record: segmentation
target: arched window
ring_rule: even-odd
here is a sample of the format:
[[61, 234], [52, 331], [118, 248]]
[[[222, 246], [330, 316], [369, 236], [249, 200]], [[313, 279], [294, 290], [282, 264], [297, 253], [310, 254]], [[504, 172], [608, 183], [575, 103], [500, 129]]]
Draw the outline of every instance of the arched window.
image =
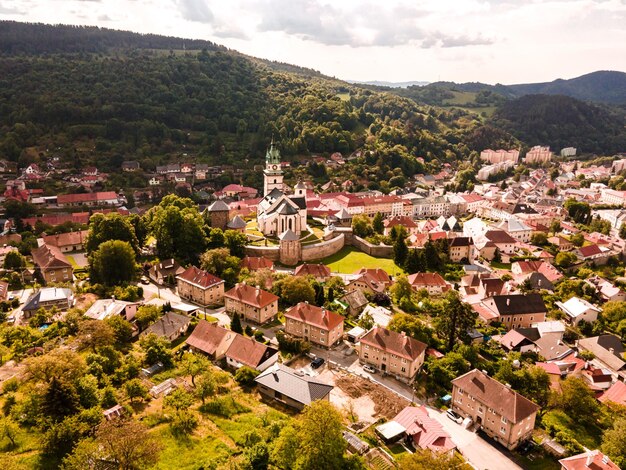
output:
[[290, 231], [291, 230], [293, 230], [293, 219], [290, 218], [288, 223]]

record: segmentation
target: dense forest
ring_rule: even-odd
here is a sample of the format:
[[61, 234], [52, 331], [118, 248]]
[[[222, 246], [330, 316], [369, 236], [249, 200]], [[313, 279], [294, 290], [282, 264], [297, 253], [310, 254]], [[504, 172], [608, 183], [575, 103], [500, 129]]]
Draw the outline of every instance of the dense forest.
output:
[[582, 149], [586, 152], [614, 154], [626, 150], [626, 137], [624, 116], [607, 108], [580, 101], [566, 96], [553, 95], [527, 95], [515, 100], [507, 101], [496, 112], [492, 120], [495, 126], [510, 132], [523, 141], [542, 143], [556, 149], [571, 146]]

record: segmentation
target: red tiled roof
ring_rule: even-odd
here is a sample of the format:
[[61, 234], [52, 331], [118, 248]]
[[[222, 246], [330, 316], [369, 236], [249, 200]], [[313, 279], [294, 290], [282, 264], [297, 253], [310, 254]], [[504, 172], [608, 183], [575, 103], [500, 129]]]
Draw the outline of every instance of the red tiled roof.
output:
[[329, 267], [322, 264], [310, 264], [306, 263], [296, 267], [294, 274], [296, 276], [303, 276], [310, 275], [317, 278], [323, 278], [330, 277], [331, 272]]
[[205, 289], [218, 284], [224, 281], [216, 276], [200, 269], [194, 266], [191, 266], [176, 278]]
[[381, 268], [362, 268], [354, 274], [366, 274], [378, 282], [387, 285], [391, 283], [391, 278], [385, 270]]
[[81, 193], [77, 194], [69, 194], [61, 195], [57, 196], [57, 204], [65, 204], [72, 203], [74, 204], [90, 202], [98, 202], [117, 199], [117, 194], [111, 190], [107, 192]]
[[246, 304], [256, 306], [254, 307], [262, 308], [270, 304], [279, 300], [277, 296], [264, 290], [245, 284], [237, 284], [237, 285], [225, 293], [225, 297], [242, 302]]
[[427, 286], [431, 286], [450, 287], [439, 273], [422, 273], [418, 272], [408, 276], [408, 280], [412, 287]]
[[226, 356], [239, 363], [255, 369], [266, 360], [274, 354], [277, 354], [277, 351], [263, 344], [258, 342], [251, 338], [247, 338], [242, 335], [237, 334], [226, 352]]
[[587, 245], [589, 246], [585, 246], [578, 248], [579, 253], [584, 257], [588, 257], [603, 253], [602, 252], [598, 245]]
[[207, 354], [211, 355], [215, 354], [217, 348], [228, 335], [232, 335], [236, 334], [231, 331], [221, 327], [216, 323], [211, 323], [201, 319], [190, 336], [186, 339], [186, 344], [199, 350]]
[[57, 247], [44, 244], [42, 246], [32, 251], [33, 262], [41, 269], [64, 268], [71, 268], [72, 266], [62, 252]]
[[541, 368], [547, 373], [553, 375], [561, 376], [562, 372], [558, 365], [559, 364], [547, 362], [537, 362], [536, 365], [537, 366]]
[[617, 381], [597, 399], [603, 403], [612, 402], [625, 406], [626, 406], [626, 383], [619, 381]]
[[[615, 464], [606, 456], [598, 450], [593, 450], [574, 456], [559, 460], [559, 462], [564, 470], [619, 470], [619, 467]], [[588, 457], [591, 457], [591, 461], [589, 465], [587, 465]]]
[[360, 339], [361, 343], [367, 344], [408, 359], [412, 361], [416, 359], [425, 352], [427, 345], [402, 333], [398, 333], [381, 327], [375, 327]]
[[75, 246], [83, 244], [86, 239], [89, 230], [83, 230], [81, 231], [71, 232], [58, 234], [54, 235], [47, 235], [43, 237], [44, 243], [49, 245], [58, 247]]
[[338, 314], [305, 302], [300, 302], [285, 312], [284, 318], [291, 319], [318, 327], [325, 330], [330, 331], [343, 324], [343, 317]]
[[241, 267], [251, 270], [268, 269], [272, 269], [274, 264], [273, 261], [263, 257], [251, 257], [247, 256], [242, 259]]
[[437, 421], [430, 417], [424, 405], [417, 407], [406, 407], [397, 415], [392, 419], [406, 429], [406, 435], [411, 436], [416, 445], [422, 449], [429, 449], [435, 452], [448, 452], [456, 447], [451, 438], [444, 430], [442, 425]]

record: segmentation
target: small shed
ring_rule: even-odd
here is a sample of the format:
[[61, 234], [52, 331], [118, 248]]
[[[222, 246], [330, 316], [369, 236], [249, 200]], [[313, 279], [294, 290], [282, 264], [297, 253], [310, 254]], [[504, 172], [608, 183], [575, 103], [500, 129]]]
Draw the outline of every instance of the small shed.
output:
[[402, 438], [406, 431], [405, 427], [395, 421], [390, 421], [376, 427], [375, 432], [383, 439], [385, 443], [390, 443], [395, 442]]
[[367, 331], [361, 327], [360, 326], [356, 326], [350, 330], [346, 333], [347, 340], [353, 343], [357, 343], [360, 339]]
[[166, 396], [176, 388], [176, 381], [174, 378], [170, 378], [155, 386], [151, 388], [149, 392], [152, 397], [156, 398], [162, 395]]
[[103, 411], [103, 414], [105, 418], [109, 421], [115, 418], [120, 417], [121, 417], [124, 411], [123, 407], [122, 406], [118, 404], [113, 407]]
[[347, 431], [343, 431], [343, 436], [346, 441], [348, 445], [348, 449], [352, 452], [361, 455], [365, 454], [369, 449], [369, 445], [355, 435]]

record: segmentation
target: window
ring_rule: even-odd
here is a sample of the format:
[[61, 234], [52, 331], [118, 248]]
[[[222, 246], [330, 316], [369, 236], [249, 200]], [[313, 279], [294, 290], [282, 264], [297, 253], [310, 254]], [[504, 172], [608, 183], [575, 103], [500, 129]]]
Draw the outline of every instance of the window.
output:
[[507, 418], [503, 416], [501, 419], [502, 423], [507, 424], [508, 422]]
[[402, 372], [406, 372], [406, 368], [404, 367], [402, 367], [401, 370]]
[[506, 429], [503, 425], [500, 429], [501, 434], [505, 434], [506, 433]]
[[368, 359], [367, 358], [369, 357], [368, 354], [369, 353], [364, 353], [364, 358]]
[[460, 404], [462, 404], [463, 400], [462, 402], [462, 398], [457, 398], [456, 402]]

